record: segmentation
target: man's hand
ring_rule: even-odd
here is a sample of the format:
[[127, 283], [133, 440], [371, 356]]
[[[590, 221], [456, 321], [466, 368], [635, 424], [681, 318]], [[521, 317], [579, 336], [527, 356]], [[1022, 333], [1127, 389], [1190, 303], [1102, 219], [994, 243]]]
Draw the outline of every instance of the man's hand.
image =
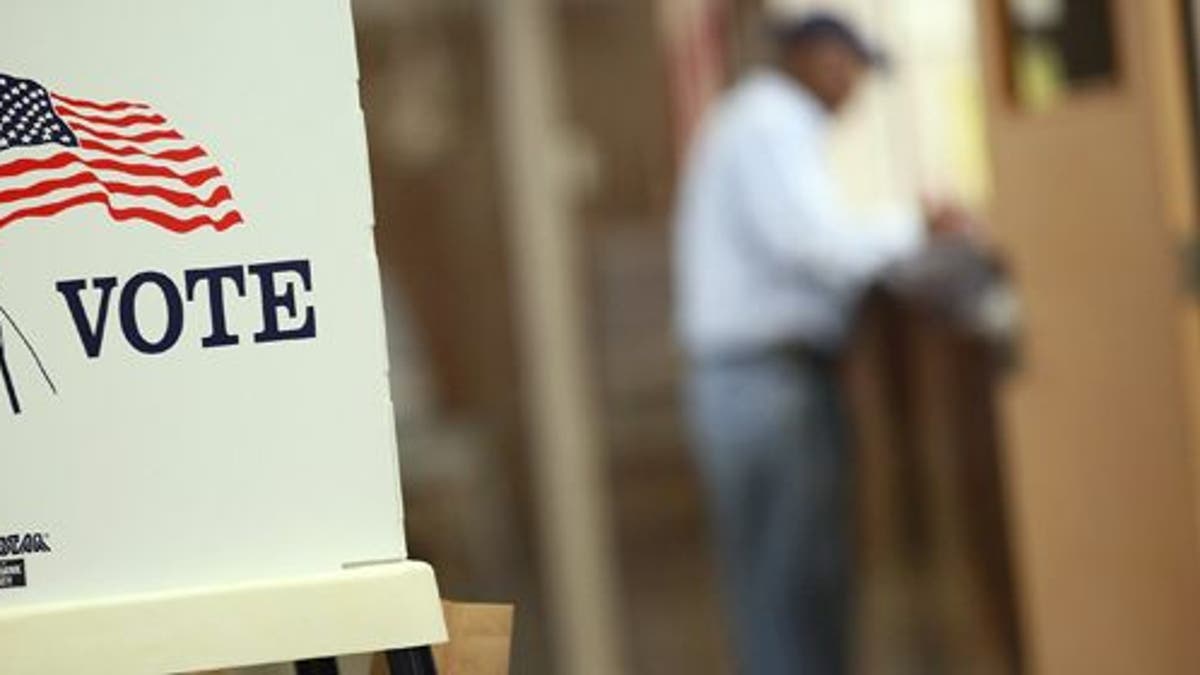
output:
[[928, 230], [931, 237], [936, 238], [958, 235], [971, 235], [978, 229], [976, 220], [967, 209], [955, 202], [935, 199], [925, 195], [922, 199], [922, 206]]

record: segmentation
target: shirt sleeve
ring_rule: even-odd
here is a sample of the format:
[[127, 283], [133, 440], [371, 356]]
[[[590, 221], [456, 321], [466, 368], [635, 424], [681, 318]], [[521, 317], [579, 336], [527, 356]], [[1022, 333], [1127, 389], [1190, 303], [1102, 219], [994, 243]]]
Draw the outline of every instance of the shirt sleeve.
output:
[[915, 209], [903, 209], [870, 217], [853, 216], [845, 207], [830, 172], [817, 135], [761, 127], [739, 147], [735, 181], [744, 201], [744, 214], [751, 236], [756, 237], [767, 253], [786, 269], [793, 269], [834, 293], [855, 293], [864, 288], [889, 265], [919, 249], [925, 238], [923, 221]]

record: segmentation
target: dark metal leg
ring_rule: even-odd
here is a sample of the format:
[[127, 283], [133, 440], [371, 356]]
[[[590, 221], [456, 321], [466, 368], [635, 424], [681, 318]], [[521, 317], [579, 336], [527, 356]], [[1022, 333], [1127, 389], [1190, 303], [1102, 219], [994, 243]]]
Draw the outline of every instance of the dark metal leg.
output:
[[437, 671], [432, 654], [432, 650], [428, 647], [388, 651], [387, 658], [391, 675], [437, 675]]
[[335, 658], [322, 658], [296, 662], [295, 667], [296, 675], [338, 675], [339, 671], [337, 662]]

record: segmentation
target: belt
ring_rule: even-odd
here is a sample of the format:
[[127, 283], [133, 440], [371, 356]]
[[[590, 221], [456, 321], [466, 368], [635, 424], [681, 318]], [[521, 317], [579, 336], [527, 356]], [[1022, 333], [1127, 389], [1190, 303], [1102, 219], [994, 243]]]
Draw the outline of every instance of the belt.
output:
[[784, 360], [825, 369], [836, 369], [840, 363], [841, 357], [839, 353], [823, 349], [819, 349], [800, 342], [790, 342], [743, 349], [731, 349], [692, 358], [693, 365], [702, 367], [709, 366], [717, 367], [746, 365], [767, 360]]

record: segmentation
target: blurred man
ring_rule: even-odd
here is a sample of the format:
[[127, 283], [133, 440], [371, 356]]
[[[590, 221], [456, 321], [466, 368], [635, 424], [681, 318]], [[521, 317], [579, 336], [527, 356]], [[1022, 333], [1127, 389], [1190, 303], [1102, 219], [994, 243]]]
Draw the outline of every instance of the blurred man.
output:
[[682, 190], [677, 218], [677, 280], [680, 304], [679, 325], [690, 359], [689, 406], [699, 462], [710, 492], [740, 662], [749, 675], [840, 675], [847, 672], [850, 569], [848, 459], [835, 363], [861, 292], [891, 263], [917, 250], [928, 233], [957, 231], [967, 222], [956, 208], [930, 209], [928, 214], [896, 214], [861, 223], [844, 209], [827, 162], [826, 145], [832, 119], [844, 108], [869, 70], [883, 61], [846, 23], [831, 15], [814, 14], [773, 27], [778, 53], [773, 66], [747, 77], [717, 109], [694, 150]]

